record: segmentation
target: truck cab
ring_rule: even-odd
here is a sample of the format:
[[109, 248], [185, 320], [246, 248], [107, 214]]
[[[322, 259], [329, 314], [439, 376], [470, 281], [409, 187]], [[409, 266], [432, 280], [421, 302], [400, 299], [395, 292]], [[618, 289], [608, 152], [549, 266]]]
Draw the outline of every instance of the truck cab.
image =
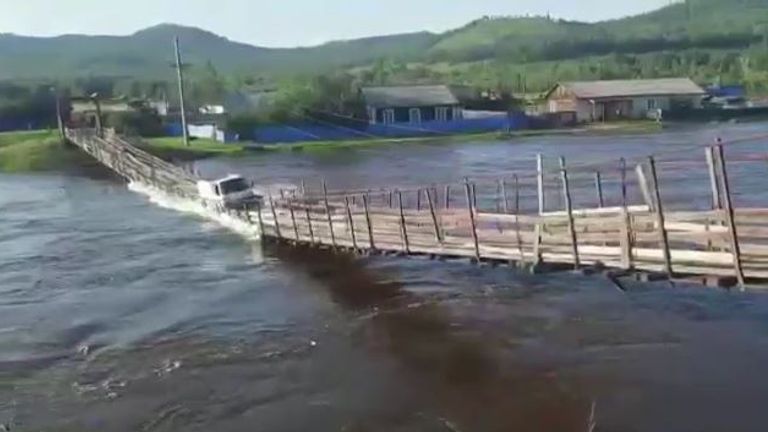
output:
[[263, 198], [256, 193], [250, 183], [241, 176], [232, 174], [220, 179], [213, 181], [198, 181], [197, 186], [200, 197], [205, 203], [219, 207], [226, 208], [241, 208], [245, 205], [258, 202]]

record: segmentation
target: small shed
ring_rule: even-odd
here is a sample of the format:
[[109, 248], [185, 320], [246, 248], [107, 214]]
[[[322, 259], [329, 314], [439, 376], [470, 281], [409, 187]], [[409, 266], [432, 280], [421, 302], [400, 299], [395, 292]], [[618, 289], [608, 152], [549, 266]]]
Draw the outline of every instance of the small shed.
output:
[[370, 124], [381, 124], [404, 123], [419, 124], [423, 122], [434, 121], [448, 122], [462, 119], [462, 109], [459, 101], [448, 86], [442, 85], [414, 86], [368, 87], [360, 89], [365, 102], [366, 110]]
[[546, 94], [547, 113], [575, 112], [578, 122], [606, 121], [624, 119], [639, 119], [655, 116], [664, 111], [687, 108], [700, 108], [706, 92], [689, 78], [673, 78], [671, 79], [625, 80], [578, 82], [569, 82], [559, 83]]

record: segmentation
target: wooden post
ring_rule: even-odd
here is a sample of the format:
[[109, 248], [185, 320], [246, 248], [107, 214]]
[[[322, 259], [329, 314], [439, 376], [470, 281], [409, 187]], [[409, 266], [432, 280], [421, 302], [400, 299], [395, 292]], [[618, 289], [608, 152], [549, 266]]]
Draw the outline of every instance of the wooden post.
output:
[[627, 187], [627, 170], [626, 161], [623, 157], [620, 161], [621, 193], [622, 210], [620, 236], [619, 242], [621, 249], [621, 260], [623, 269], [630, 270], [634, 268], [633, 255], [633, 243], [632, 220], [628, 210]]
[[[301, 187], [301, 191], [302, 195], [306, 195], [307, 194], [306, 183], [304, 178], [302, 178], [300, 182]], [[327, 190], [326, 193], [327, 195]]]
[[264, 227], [262, 212], [262, 205], [261, 201], [257, 201], [257, 215], [258, 225], [261, 237], [263, 238], [267, 235], [266, 234]]
[[505, 214], [509, 214], [509, 203], [506, 182], [504, 179], [500, 179], [499, 182], [501, 190], [502, 205], [502, 209], [504, 213]]
[[471, 187], [468, 181], [469, 180], [465, 180], [465, 186], [467, 202], [472, 233], [473, 241], [474, 241], [475, 257], [478, 263], [480, 262], [481, 256], [479, 244], [479, 240], [477, 232], [475, 216], [475, 207], [473, 206], [472, 191]]
[[388, 204], [390, 209], [393, 208], [394, 203], [393, 198], [393, 193], [390, 189], [388, 196]]
[[418, 189], [417, 192], [417, 210], [420, 211], [421, 211], [422, 207], [422, 189]]
[[513, 177], [514, 181], [514, 189], [515, 193], [514, 204], [514, 211], [516, 215], [519, 215], [520, 211], [520, 195], [519, 178], [517, 174], [516, 173]]
[[275, 222], [275, 226], [276, 232], [278, 238], [281, 239], [283, 238], [281, 232], [280, 225], [277, 213], [275, 207], [273, 198], [270, 192], [269, 196], [269, 200], [272, 214]]
[[363, 195], [362, 197], [364, 205], [365, 214], [368, 232], [369, 240], [370, 247], [371, 251], [375, 251], [376, 247], [375, 248], [374, 235], [373, 228], [371, 219], [370, 214], [368, 199], [367, 195]]
[[252, 218], [250, 212], [250, 207], [248, 203], [244, 203], [243, 206], [243, 210], [245, 214], [245, 217], [248, 223], [251, 225], [253, 224]]
[[312, 224], [311, 216], [309, 206], [306, 206], [305, 209], [306, 218], [308, 225], [308, 229], [311, 243], [314, 244], [315, 242], [314, 232]]
[[601, 173], [597, 170], [595, 173], [595, 182], [597, 197], [598, 204], [599, 208], [603, 208], [604, 206], [604, 199], [602, 181]]
[[293, 202], [288, 202], [288, 205], [291, 218], [296, 242], [300, 242], [300, 237], [294, 209], [292, 203]]
[[[654, 208], [656, 217], [656, 222], [658, 226], [658, 231], [664, 258], [664, 264], [665, 270], [669, 277], [673, 277], [674, 276], [670, 249], [667, 230], [665, 224], [665, 216], [663, 210], [663, 205], [660, 190], [658, 177], [654, 158], [650, 155], [649, 159], [649, 163], [651, 174], [652, 186], [654, 191], [655, 205], [651, 207]], [[640, 165], [640, 171], [642, 171], [642, 167]]]
[[349, 229], [350, 229], [353, 248], [357, 250], [358, 248], [355, 230], [353, 217], [350, 206], [349, 197], [345, 196], [345, 200], [347, 216], [348, 217]]
[[330, 233], [332, 246], [335, 250], [337, 246], [336, 241], [334, 230], [333, 220], [329, 203], [328, 196], [328, 191], [327, 184], [325, 180], [323, 180], [322, 185], [323, 189], [325, 210], [327, 215], [327, 217]]
[[705, 151], [709, 171], [712, 195], [712, 206], [713, 210], [719, 210], [723, 209], [723, 200], [721, 194], [720, 182], [718, 178], [718, 172], [716, 168], [715, 157], [715, 149], [712, 147], [707, 147]]
[[446, 184], [445, 189], [445, 210], [450, 209], [451, 197], [451, 186]]
[[538, 191], [538, 200], [539, 214], [542, 215], [545, 211], [546, 202], [545, 199], [544, 174], [544, 160], [542, 154], [537, 154], [537, 169]]
[[436, 198], [433, 198], [432, 192], [428, 188], [427, 192], [427, 196], [429, 205], [429, 208], [431, 215], [434, 227], [435, 236], [438, 243], [441, 244], [443, 243], [440, 227], [436, 212], [435, 205]]
[[741, 291], [745, 291], [745, 280], [741, 258], [741, 253], [735, 218], [735, 213], [732, 200], [724, 155], [724, 150], [722, 144], [717, 147], [717, 159], [720, 177], [720, 182], [722, 189], [722, 194], [721, 196], [725, 209], [726, 222], [728, 225], [734, 264], [734, 268]]
[[581, 267], [578, 245], [575, 227], [575, 222], [573, 214], [573, 207], [568, 176], [566, 166], [566, 162], [564, 157], [560, 157], [561, 176], [563, 185], [564, 196], [564, 200], [568, 217], [568, 227], [571, 240], [573, 257], [574, 262], [574, 266], [577, 270]]
[[627, 168], [626, 161], [623, 157], [620, 160], [621, 190], [622, 205], [625, 209], [628, 205], [627, 179]]
[[398, 191], [397, 193], [398, 197], [399, 207], [400, 220], [401, 236], [403, 243], [404, 250], [405, 254], [410, 254], [410, 248], [405, 216], [403, 206], [402, 192]]
[[472, 183], [471, 185], [472, 201], [472, 205], [473, 209], [477, 209], [478, 207], [478, 201], [477, 194], [476, 183]]
[[[638, 178], [638, 182], [640, 186], [644, 199], [651, 211], [655, 210], [654, 204], [654, 200], [649, 189], [648, 182], [643, 166], [639, 163], [636, 167], [636, 171]], [[655, 168], [655, 161], [654, 166]]]

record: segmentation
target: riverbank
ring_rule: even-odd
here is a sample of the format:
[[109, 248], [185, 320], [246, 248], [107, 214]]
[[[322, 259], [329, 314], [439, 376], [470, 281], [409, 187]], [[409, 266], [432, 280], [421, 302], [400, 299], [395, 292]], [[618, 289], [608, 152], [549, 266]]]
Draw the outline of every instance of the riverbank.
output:
[[39, 130], [32, 131], [0, 133], [0, 172], [21, 172], [49, 170], [68, 163], [77, 156], [64, 148], [57, 132], [53, 130]]
[[[427, 144], [456, 144], [478, 142], [513, 140], [517, 138], [591, 134], [595, 135], [643, 133], [652, 133], [662, 130], [662, 126], [654, 122], [625, 122], [592, 125], [582, 128], [515, 131], [511, 133], [491, 132], [471, 134], [405, 138], [370, 138], [354, 140], [332, 141], [308, 141], [292, 143], [259, 144], [253, 143], [222, 143], [209, 139], [193, 139], [187, 148], [180, 137], [148, 138], [144, 139], [145, 149], [160, 157], [168, 160], [189, 161], [218, 157], [236, 158], [259, 152], [314, 152], [335, 151], [347, 148], [358, 148], [388, 145]], [[38, 171], [51, 169], [73, 160], [76, 156], [61, 145], [57, 132], [52, 130], [31, 131], [0, 133], [0, 172]]]
[[529, 130], [514, 131], [510, 133], [498, 132], [488, 132], [469, 134], [403, 138], [367, 138], [354, 140], [306, 141], [290, 143], [259, 144], [255, 143], [240, 143], [226, 144], [207, 139], [192, 140], [190, 147], [184, 146], [181, 138], [151, 138], [146, 140], [148, 149], [159, 156], [185, 160], [222, 156], [236, 157], [250, 152], [281, 152], [332, 151], [347, 148], [369, 147], [382, 145], [464, 143], [542, 136], [578, 135], [592, 134], [596, 135], [613, 134], [638, 134], [660, 132], [664, 125], [651, 121], [631, 121], [625, 122], [598, 124], [577, 128]]
[[233, 157], [241, 155], [246, 151], [246, 147], [238, 143], [221, 143], [211, 139], [194, 139], [190, 141], [190, 147], [185, 146], [182, 138], [178, 137], [161, 137], [157, 138], [146, 138], [142, 140], [145, 144], [144, 148], [157, 156], [165, 159], [186, 160], [194, 160], [222, 156], [228, 156]]

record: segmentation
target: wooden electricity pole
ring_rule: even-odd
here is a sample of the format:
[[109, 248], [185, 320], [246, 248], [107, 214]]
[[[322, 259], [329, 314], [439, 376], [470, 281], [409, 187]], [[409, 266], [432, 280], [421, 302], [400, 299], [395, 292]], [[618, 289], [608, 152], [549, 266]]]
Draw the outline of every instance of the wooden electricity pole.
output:
[[186, 116], [186, 112], [184, 90], [184, 83], [183, 66], [179, 43], [179, 37], [174, 37], [174, 44], [176, 64], [179, 92], [180, 108], [184, 145], [188, 148], [190, 146], [187, 121]]

